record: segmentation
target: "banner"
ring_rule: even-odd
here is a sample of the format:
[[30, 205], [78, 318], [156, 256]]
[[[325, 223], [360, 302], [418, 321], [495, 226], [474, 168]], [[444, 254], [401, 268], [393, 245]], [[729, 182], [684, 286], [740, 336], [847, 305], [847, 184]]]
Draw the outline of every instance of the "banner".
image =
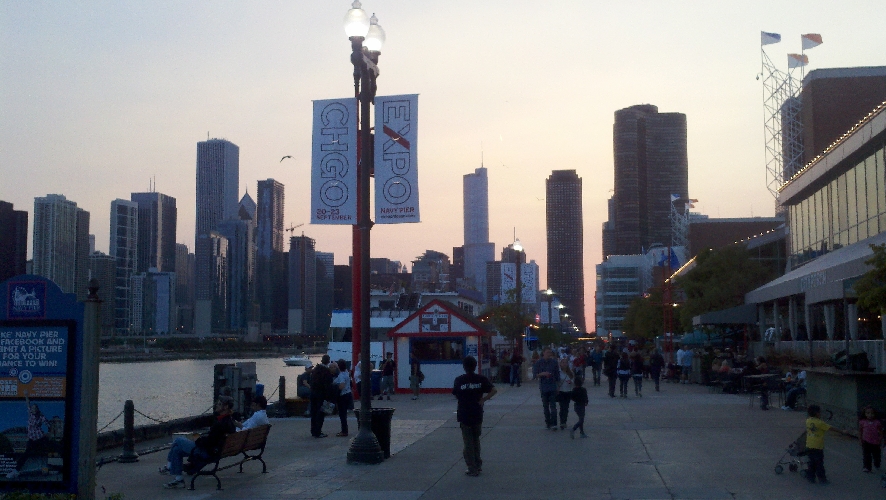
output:
[[375, 104], [374, 174], [375, 178], [375, 224], [389, 224], [413, 222], [420, 222], [419, 209], [417, 163], [417, 94], [408, 95], [376, 97]]
[[[520, 283], [522, 291], [520, 299], [522, 304], [534, 304], [536, 300], [537, 285], [535, 266], [524, 262], [520, 267]], [[516, 263], [500, 263], [501, 281], [501, 289], [500, 303], [514, 303], [516, 300]]]
[[311, 224], [337, 224], [352, 225], [357, 223], [357, 123], [358, 107], [356, 98], [337, 99], [313, 101], [312, 153], [311, 170]]

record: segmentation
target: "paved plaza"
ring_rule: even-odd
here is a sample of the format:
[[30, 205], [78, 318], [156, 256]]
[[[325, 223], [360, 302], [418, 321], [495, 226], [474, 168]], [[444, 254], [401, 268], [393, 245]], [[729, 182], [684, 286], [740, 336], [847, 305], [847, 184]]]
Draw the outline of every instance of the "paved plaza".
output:
[[[879, 484], [879, 474], [862, 473], [860, 446], [855, 438], [833, 434], [826, 437], [825, 463], [831, 485], [810, 484], [797, 473], [774, 474], [774, 468], [788, 444], [801, 434], [806, 413], [777, 410], [763, 411], [745, 395], [713, 394], [699, 385], [662, 384], [661, 393], [646, 385], [642, 398], [612, 399], [607, 396], [605, 387], [589, 387], [590, 401], [585, 425], [589, 439], [571, 439], [568, 432], [545, 430], [537, 383], [531, 381], [519, 388], [498, 384], [499, 394], [487, 403], [482, 438], [483, 473], [478, 477], [467, 477], [461, 455], [462, 439], [455, 417], [456, 402], [451, 395], [423, 395], [417, 402], [402, 394], [390, 402], [373, 401], [373, 405], [397, 408], [393, 420], [392, 457], [379, 465], [347, 465], [348, 438], [333, 437], [339, 430], [338, 418], [327, 418], [324, 430], [331, 437], [312, 439], [307, 418], [274, 419], [265, 458], [269, 473], [261, 474], [261, 463], [247, 463], [243, 475], [234, 468], [220, 473], [223, 490], [217, 491], [213, 477], [198, 477], [195, 491], [162, 489], [162, 484], [170, 479], [156, 471], [166, 460], [166, 451], [145, 455], [135, 464], [110, 463], [98, 470], [98, 495], [122, 492], [127, 500], [171, 498], [192, 499], [383, 499], [387, 500], [428, 499], [768, 499], [884, 499], [886, 492]], [[356, 433], [356, 420], [351, 416], [351, 437]], [[99, 456], [115, 455], [119, 450], [104, 450]], [[145, 448], [157, 443], [142, 443], [136, 448]], [[570, 425], [578, 418], [571, 412]]]

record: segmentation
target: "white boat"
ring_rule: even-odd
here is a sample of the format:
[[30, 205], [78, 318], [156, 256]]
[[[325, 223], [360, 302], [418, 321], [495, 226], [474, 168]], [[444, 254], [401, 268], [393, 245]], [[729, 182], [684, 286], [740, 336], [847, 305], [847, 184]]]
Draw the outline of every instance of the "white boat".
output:
[[301, 354], [292, 356], [284, 359], [284, 363], [288, 366], [312, 366], [313, 364], [309, 358], [303, 353]]

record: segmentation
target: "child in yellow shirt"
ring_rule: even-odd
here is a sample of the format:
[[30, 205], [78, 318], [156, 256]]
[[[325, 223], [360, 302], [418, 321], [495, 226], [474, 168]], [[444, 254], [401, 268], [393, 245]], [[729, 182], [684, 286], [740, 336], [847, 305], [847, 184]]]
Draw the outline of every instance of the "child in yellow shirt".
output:
[[807, 410], [808, 416], [806, 423], [806, 441], [807, 455], [809, 462], [806, 477], [811, 483], [815, 483], [817, 478], [819, 483], [823, 485], [830, 484], [826, 477], [823, 461], [824, 436], [828, 430], [837, 431], [832, 426], [820, 419], [821, 409], [818, 405], [810, 405]]

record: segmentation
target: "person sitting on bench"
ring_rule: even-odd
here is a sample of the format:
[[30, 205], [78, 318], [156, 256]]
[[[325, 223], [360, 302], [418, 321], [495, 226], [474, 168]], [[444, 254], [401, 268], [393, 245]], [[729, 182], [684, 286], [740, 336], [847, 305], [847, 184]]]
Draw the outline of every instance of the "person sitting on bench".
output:
[[168, 462], [166, 466], [160, 469], [160, 473], [173, 475], [175, 479], [165, 484], [163, 488], [172, 489], [185, 486], [183, 477], [184, 457], [192, 457], [196, 462], [192, 462], [194, 467], [206, 463], [210, 457], [218, 454], [226, 435], [237, 431], [232, 417], [234, 402], [232, 398], [222, 395], [215, 404], [216, 420], [211, 426], [207, 435], [200, 437], [195, 441], [184, 437], [177, 437], [173, 442], [168, 454]]
[[251, 403], [251, 408], [253, 412], [252, 416], [248, 419], [242, 422], [234, 422], [239, 431], [243, 431], [263, 425], [267, 425], [270, 423], [266, 413], [267, 403], [267, 399], [263, 396], [256, 396]]

